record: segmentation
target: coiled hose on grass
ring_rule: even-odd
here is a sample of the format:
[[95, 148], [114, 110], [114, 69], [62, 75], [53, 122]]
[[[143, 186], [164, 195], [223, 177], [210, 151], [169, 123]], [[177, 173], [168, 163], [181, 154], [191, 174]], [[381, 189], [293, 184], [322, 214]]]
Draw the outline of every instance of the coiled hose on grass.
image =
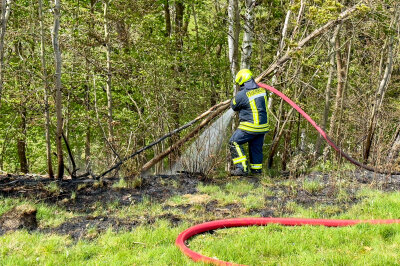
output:
[[185, 241], [198, 234], [217, 229], [234, 227], [255, 226], [264, 226], [270, 224], [279, 224], [287, 226], [316, 225], [321, 225], [329, 227], [341, 227], [355, 225], [360, 223], [379, 224], [383, 224], [400, 223], [400, 220], [396, 219], [390, 220], [345, 220], [323, 219], [313, 219], [291, 218], [238, 218], [234, 219], [217, 220], [196, 225], [187, 229], [180, 234], [176, 240], [175, 244], [179, 247], [181, 251], [195, 261], [200, 262], [212, 263], [216, 265], [238, 265], [233, 263], [223, 261], [205, 256], [190, 249], [185, 245]]
[[[186, 246], [185, 241], [198, 234], [212, 230], [223, 228], [251, 226], [261, 226], [273, 223], [288, 226], [313, 225], [321, 225], [331, 227], [338, 227], [349, 226], [361, 223], [380, 224], [400, 223], [400, 220], [344, 220], [322, 219], [281, 218], [239, 218], [235, 219], [220, 220], [208, 222], [191, 227], [182, 232], [176, 240], [175, 244], [179, 247], [181, 251], [195, 261], [201, 261], [218, 265], [237, 265], [232, 263], [227, 262], [205, 256], [193, 251]], [[314, 127], [335, 151], [352, 163], [367, 170], [385, 174], [400, 175], [400, 172], [392, 172], [383, 170], [379, 170], [361, 163], [342, 151], [316, 123], [311, 117], [304, 112], [301, 108], [284, 94], [272, 87], [262, 83], [258, 83], [259, 86], [275, 94], [280, 97], [295, 109]]]

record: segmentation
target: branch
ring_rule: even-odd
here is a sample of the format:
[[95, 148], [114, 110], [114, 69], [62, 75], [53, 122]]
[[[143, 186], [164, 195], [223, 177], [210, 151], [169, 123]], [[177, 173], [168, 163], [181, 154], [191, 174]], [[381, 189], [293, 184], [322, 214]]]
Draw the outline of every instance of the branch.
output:
[[204, 120], [201, 122], [199, 126], [194, 129], [194, 130], [171, 146], [166, 150], [152, 159], [143, 166], [141, 170], [141, 174], [145, 172], [172, 152], [177, 149], [186, 142], [193, 138], [200, 130], [208, 124], [211, 120], [229, 107], [229, 101], [225, 101], [226, 104], [222, 105], [220, 103], [220, 107], [217, 110]]
[[230, 100], [226, 100], [226, 101], [220, 103], [212, 107], [208, 110], [197, 117], [193, 120], [184, 125], [179, 128], [174, 130], [163, 136], [157, 140], [146, 146], [136, 151], [132, 154], [124, 158], [119, 162], [115, 164], [115, 165], [98, 176], [95, 178], [98, 179], [104, 176], [110, 172], [114, 170], [119, 168], [123, 163], [137, 155], [150, 148], [154, 146], [162, 141], [167, 138], [187, 128], [208, 115], [214, 111], [216, 109], [216, 113], [218, 114], [219, 113], [217, 108], [225, 107], [229, 104]]
[[348, 19], [361, 5], [365, 1], [363, 1], [358, 4], [348, 9], [340, 14], [337, 19], [328, 22], [324, 25], [317, 29], [300, 41], [296, 47], [287, 51], [282, 57], [277, 60], [271, 65], [270, 65], [268, 69], [263, 72], [256, 78], [256, 82], [258, 83], [263, 79], [272, 73], [278, 68], [280, 67], [286, 62], [291, 59], [293, 54], [298, 51], [302, 49], [308, 42], [326, 32], [331, 28]]

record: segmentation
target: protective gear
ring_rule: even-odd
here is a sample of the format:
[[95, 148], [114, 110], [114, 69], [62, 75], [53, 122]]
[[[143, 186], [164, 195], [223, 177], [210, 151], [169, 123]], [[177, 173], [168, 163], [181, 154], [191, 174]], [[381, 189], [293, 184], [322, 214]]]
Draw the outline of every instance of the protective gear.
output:
[[251, 171], [251, 175], [254, 176], [258, 176], [262, 174], [262, 170], [260, 169], [252, 169]]
[[241, 170], [247, 173], [248, 171], [247, 159], [242, 145], [248, 142], [249, 148], [249, 154], [250, 168], [252, 172], [261, 172], [262, 167], [263, 155], [262, 150], [264, 139], [265, 134], [251, 134], [239, 129], [235, 131], [230, 140], [229, 143], [230, 150], [233, 162], [236, 168]]
[[268, 118], [267, 109], [268, 101], [266, 93], [263, 88], [259, 88], [254, 79], [250, 78], [251, 79], [247, 81], [240, 87], [242, 88], [232, 100], [231, 103], [231, 108], [235, 111], [239, 111], [239, 117], [240, 123], [238, 128], [243, 130], [252, 134], [264, 134], [270, 130], [269, 120]]
[[236, 173], [248, 173], [247, 159], [242, 145], [247, 142], [249, 146], [249, 166], [252, 173], [256, 174], [260, 174], [262, 170], [263, 155], [262, 151], [265, 133], [267, 133], [270, 129], [267, 111], [268, 102], [266, 93], [264, 89], [259, 87], [253, 78], [251, 71], [247, 69], [242, 69], [237, 75], [235, 81], [241, 85], [241, 89], [231, 101], [231, 108], [235, 111], [239, 111], [239, 126], [232, 136], [229, 142], [232, 159], [236, 169], [233, 171]]
[[241, 69], [237, 74], [235, 78], [235, 82], [241, 85], [246, 82], [250, 80], [253, 76], [251, 71], [248, 69]]
[[235, 169], [231, 171], [230, 170], [230, 175], [233, 176], [247, 176], [248, 174], [248, 173], [244, 171], [244, 170], [240, 168], [237, 168]]

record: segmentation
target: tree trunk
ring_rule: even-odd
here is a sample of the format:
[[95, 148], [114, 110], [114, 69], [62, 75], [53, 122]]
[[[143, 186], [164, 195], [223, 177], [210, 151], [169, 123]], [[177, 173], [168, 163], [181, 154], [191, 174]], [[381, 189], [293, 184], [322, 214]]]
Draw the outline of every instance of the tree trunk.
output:
[[239, 11], [239, 7], [238, 0], [229, 0], [228, 11], [228, 43], [229, 55], [230, 67], [232, 78], [233, 90], [235, 96], [237, 89], [235, 82], [235, 76], [238, 70], [238, 64], [239, 48], [238, 50], [239, 42], [240, 22]]
[[[337, 117], [339, 110], [339, 106], [340, 104], [343, 91], [343, 87], [345, 79], [344, 78], [344, 71], [342, 58], [340, 50], [340, 37], [341, 36], [337, 35], [335, 43], [336, 56], [337, 76], [337, 85], [336, 96], [333, 110], [330, 122], [329, 131], [329, 136], [333, 136], [335, 128], [335, 125]], [[338, 31], [340, 31], [341, 25], [337, 26]]]
[[[175, 95], [180, 95], [181, 91], [181, 76], [183, 71], [183, 67], [181, 62], [183, 47], [183, 28], [184, 12], [185, 8], [184, 4], [182, 0], [175, 0], [175, 19], [174, 32], [176, 41], [175, 42], [175, 53], [176, 61], [174, 67], [175, 89]], [[177, 97], [173, 96], [170, 98], [171, 104], [172, 128], [178, 128], [180, 124], [181, 110], [180, 101]], [[174, 150], [169, 157], [169, 163], [171, 167], [176, 161], [180, 155], [180, 150]], [[173, 135], [170, 140], [170, 145], [172, 145], [179, 140], [179, 134]]]
[[18, 139], [17, 142], [17, 146], [18, 154], [20, 165], [20, 171], [25, 174], [29, 172], [27, 159], [26, 154], [26, 117], [27, 113], [25, 99], [21, 104], [20, 117], [21, 121], [20, 126], [21, 134]]
[[[278, 114], [279, 119], [277, 119], [276, 124], [274, 128], [273, 137], [272, 143], [268, 160], [268, 168], [272, 168], [274, 157], [277, 151], [278, 147], [279, 141], [284, 130], [280, 130], [280, 124], [281, 118], [283, 119], [284, 115], [282, 110], [283, 106], [283, 100], [281, 100], [279, 107], [279, 116]], [[291, 9], [288, 10], [285, 17], [285, 21], [282, 30], [280, 43], [276, 54], [276, 58], [278, 58], [283, 50], [285, 45], [285, 40], [287, 35], [287, 31], [291, 14]], [[273, 93], [270, 93], [268, 99], [268, 109], [270, 112], [273, 111]], [[271, 80], [272, 87], [277, 83], [278, 77], [277, 69], [275, 69], [274, 74]]]
[[12, 0], [2, 0], [1, 5], [1, 11], [2, 9], [1, 18], [0, 39], [0, 107], [1, 109], [2, 96], [4, 81], [4, 38], [5, 36], [7, 23], [10, 15], [11, 10], [11, 6]]
[[[276, 58], [280, 58], [279, 57], [285, 45], [285, 41], [287, 33], [288, 26], [291, 14], [291, 9], [288, 9], [287, 14], [286, 12], [285, 21], [282, 30], [280, 43], [276, 54]], [[277, 82], [278, 77], [277, 76], [277, 69], [278, 71], [277, 67], [273, 72], [274, 72], [273, 76], [271, 80], [271, 86], [274, 86]], [[271, 110], [272, 110], [273, 106], [273, 93], [269, 93], [268, 102], [268, 109]]]
[[91, 125], [90, 110], [90, 84], [89, 68], [88, 66], [87, 71], [88, 71], [86, 84], [85, 87], [85, 99], [86, 115], [86, 119], [85, 148], [85, 167], [87, 171], [91, 168], [90, 164], [91, 150], [91, 128], [90, 123]]
[[245, 69], [250, 69], [251, 67], [251, 57], [253, 49], [253, 43], [254, 21], [254, 9], [256, 4], [256, 0], [245, 0], [246, 9], [245, 13], [244, 30], [242, 47], [241, 68], [242, 69], [247, 68]]
[[346, 95], [348, 80], [348, 76], [350, 63], [351, 57], [351, 50], [352, 42], [350, 39], [347, 44], [347, 56], [345, 72], [344, 77], [343, 91], [341, 99], [340, 106], [339, 110], [340, 110], [339, 120], [336, 132], [336, 139], [339, 139], [341, 134], [341, 130], [344, 112], [344, 103], [346, 99]]
[[171, 17], [170, 13], [169, 0], [165, 0], [164, 7], [165, 18], [166, 30], [165, 36], [167, 37], [171, 36]]
[[[333, 34], [331, 39], [329, 41], [330, 48], [329, 51], [330, 65], [328, 79], [325, 90], [325, 102], [323, 115], [323, 119], [321, 127], [325, 132], [328, 121], [330, 106], [330, 97], [332, 81], [335, 67], [335, 47], [336, 39], [338, 35], [339, 31], [339, 27], [336, 27]], [[320, 152], [323, 139], [321, 135], [318, 135], [318, 136], [315, 148], [315, 159], [316, 159], [320, 156]]]
[[112, 148], [109, 152], [110, 163], [112, 164], [115, 158], [114, 154], [112, 150], [115, 149], [114, 137], [113, 126], [113, 110], [112, 91], [111, 93], [112, 87], [112, 79], [111, 60], [110, 55], [111, 57], [111, 48], [109, 32], [108, 19], [108, 10], [110, 1], [108, 0], [103, 1], [104, 19], [104, 36], [106, 48], [106, 69], [107, 73], [106, 90], [107, 99], [108, 121], [108, 140], [112, 147]]
[[389, 163], [393, 163], [399, 156], [400, 150], [400, 125], [399, 125], [394, 135], [394, 141], [393, 141], [389, 152], [387, 158]]
[[62, 105], [61, 82], [61, 67], [62, 63], [61, 58], [61, 53], [59, 45], [59, 41], [58, 37], [60, 24], [60, 0], [55, 0], [54, 13], [54, 25], [52, 33], [52, 41], [54, 50], [55, 60], [55, 86], [56, 96], [55, 100], [56, 104], [57, 122], [56, 138], [56, 142], [58, 163], [58, 169], [57, 178], [61, 180], [63, 178], [64, 170], [64, 164], [62, 144], [62, 133], [63, 129], [62, 127], [63, 123], [62, 112]]
[[176, 0], [175, 3], [175, 13], [176, 11], [175, 18], [175, 26], [176, 44], [176, 48], [177, 52], [182, 52], [183, 46], [183, 28], [184, 8], [184, 4], [182, 0]]
[[[268, 167], [269, 169], [272, 168], [273, 164], [274, 157], [277, 151], [279, 146], [279, 142], [283, 134], [285, 126], [290, 119], [295, 109], [293, 108], [291, 108], [288, 113], [285, 120], [279, 130], [276, 130], [276, 134], [273, 140], [271, 147], [270, 153], [268, 159]], [[302, 88], [297, 99], [298, 100], [300, 100], [305, 90]]]
[[[91, 80], [91, 76], [92, 70], [91, 72], [90, 66], [88, 58], [86, 56], [86, 69], [87, 73], [86, 73], [85, 96], [86, 117], [85, 150], [85, 170], [88, 172], [92, 171], [91, 170], [91, 128], [90, 105], [90, 96]], [[96, 0], [90, 0], [90, 13], [93, 18], [94, 15], [94, 6], [96, 2]], [[88, 25], [88, 32], [93, 32], [94, 30], [94, 22], [91, 20], [89, 20]], [[89, 52], [92, 52], [92, 48], [90, 48]], [[92, 89], [95, 90], [95, 88]]]
[[374, 103], [370, 118], [369, 117], [367, 136], [364, 153], [363, 158], [366, 163], [369, 157], [376, 125], [376, 116], [384, 98], [386, 88], [389, 82], [393, 67], [393, 48], [394, 38], [393, 34], [390, 38], [388, 45], [388, 53], [387, 62], [384, 74], [381, 80], [376, 93], [375, 98], [375, 103]]
[[284, 141], [284, 149], [282, 153], [282, 164], [281, 162], [282, 167], [282, 171], [286, 171], [287, 169], [287, 163], [291, 153], [291, 144], [292, 130], [294, 123], [295, 122], [291, 121], [288, 129], [285, 134]]
[[41, 41], [40, 39], [41, 45], [41, 52], [40, 54], [42, 66], [42, 72], [43, 76], [44, 88], [45, 122], [45, 126], [46, 148], [47, 163], [48, 173], [50, 178], [54, 178], [53, 166], [52, 161], [50, 133], [50, 119], [49, 102], [48, 97], [49, 99], [49, 87], [47, 74], [45, 54], [45, 41], [43, 19], [43, 15], [42, 0], [39, 0], [39, 19], [40, 27]]

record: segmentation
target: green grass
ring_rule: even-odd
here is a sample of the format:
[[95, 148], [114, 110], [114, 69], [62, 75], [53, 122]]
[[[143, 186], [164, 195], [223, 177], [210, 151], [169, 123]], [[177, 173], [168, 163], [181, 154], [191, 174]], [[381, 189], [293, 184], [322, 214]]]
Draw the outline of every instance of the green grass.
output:
[[[286, 227], [278, 225], [272, 225], [261, 227], [235, 228], [220, 230], [213, 234], [205, 234], [195, 237], [190, 243], [190, 247], [194, 250], [210, 257], [216, 257], [222, 260], [251, 265], [272, 264], [289, 265], [397, 265], [400, 261], [400, 224], [379, 225], [362, 224], [351, 227], [337, 228], [330, 228], [319, 226]], [[292, 216], [312, 218], [326, 218], [325, 215], [331, 211], [333, 217], [340, 219], [390, 219], [400, 217], [400, 192], [388, 193], [372, 190], [364, 190], [359, 194], [365, 198], [358, 204], [350, 208], [348, 212], [335, 216], [340, 210], [336, 206], [317, 205], [313, 208], [304, 208], [293, 202], [288, 203], [288, 207], [296, 213]]]
[[[182, 254], [174, 245], [177, 235], [185, 229], [201, 221], [225, 218], [229, 215], [250, 216], [245, 212], [267, 207], [269, 203], [264, 197], [273, 195], [279, 198], [282, 191], [272, 192], [269, 178], [257, 186], [245, 180], [233, 180], [223, 185], [199, 185], [197, 194], [183, 195], [175, 195], [165, 202], [155, 202], [147, 198], [140, 202], [134, 202], [128, 206], [119, 206], [115, 201], [106, 206], [98, 206], [98, 214], [121, 218], [129, 218], [145, 222], [131, 231], [117, 232], [111, 228], [103, 233], [94, 227], [88, 229], [89, 238], [76, 241], [67, 236], [35, 232], [20, 231], [6, 234], [0, 237], [0, 259], [1, 265], [126, 265], [197, 265]], [[327, 228], [319, 226], [287, 227], [276, 225], [216, 230], [214, 234], [204, 234], [197, 236], [189, 241], [191, 248], [205, 255], [237, 263], [252, 265], [272, 264], [287, 265], [392, 265], [400, 263], [400, 225], [363, 225], [343, 228]], [[387, 193], [369, 189], [362, 189], [359, 193], [360, 202], [343, 211], [343, 205], [316, 203], [311, 207], [305, 207], [292, 200], [286, 201], [285, 206], [292, 217], [352, 219], [388, 219], [400, 217], [400, 192]], [[14, 206], [21, 204], [31, 204], [37, 208], [39, 228], [54, 227], [71, 218], [81, 214], [68, 212], [59, 207], [18, 199], [0, 198], [0, 215]], [[281, 183], [291, 193], [300, 188], [312, 191], [319, 191], [322, 187], [313, 183], [297, 183], [287, 179]], [[183, 222], [175, 227], [166, 220], [157, 218], [165, 214], [170, 214], [180, 217]], [[348, 198], [344, 188], [332, 197]], [[207, 203], [214, 203], [216, 209], [211, 211], [204, 208]], [[145, 225], [148, 218], [155, 219], [155, 224]], [[230, 203], [238, 204], [231, 209], [223, 207]], [[225, 208], [229, 213], [217, 213]]]
[[237, 228], [220, 230], [212, 235], [206, 234], [196, 237], [190, 244], [191, 248], [205, 255], [232, 262], [253, 265], [277, 264], [282, 265], [377, 265], [393, 265], [398, 263], [400, 258], [400, 225], [358, 225], [353, 227], [339, 228], [330, 228], [319, 226], [287, 227], [276, 225], [272, 225], [261, 227]]
[[57, 226], [61, 224], [66, 221], [66, 220], [78, 215], [71, 212], [66, 211], [56, 206], [51, 206], [47, 204], [43, 203], [33, 203], [33, 202], [21, 199], [12, 199], [8, 198], [0, 197], [0, 216], [7, 211], [14, 207], [18, 205], [27, 204], [31, 205], [37, 208], [37, 219], [40, 227], [52, 227]]
[[115, 233], [111, 229], [101, 235], [92, 241], [85, 241], [81, 240], [75, 243], [67, 236], [47, 235], [36, 233], [31, 234], [25, 231], [20, 231], [0, 237], [0, 260], [2, 265], [30, 265], [34, 264], [51, 265], [160, 265], [195, 265], [178, 250], [173, 244], [178, 233], [186, 228], [188, 225], [182, 225], [173, 229], [167, 221], [159, 221], [155, 226], [141, 226], [129, 232], [123, 232]]

